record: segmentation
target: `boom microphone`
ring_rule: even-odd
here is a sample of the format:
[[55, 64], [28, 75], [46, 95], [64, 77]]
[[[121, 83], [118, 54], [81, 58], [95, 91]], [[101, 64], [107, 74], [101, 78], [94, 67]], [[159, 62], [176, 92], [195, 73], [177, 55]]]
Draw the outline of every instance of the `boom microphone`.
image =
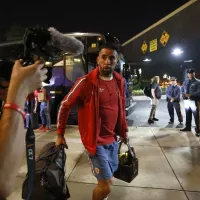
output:
[[83, 53], [84, 47], [83, 43], [79, 40], [72, 36], [67, 36], [57, 31], [55, 28], [51, 27], [47, 30], [50, 32], [51, 38], [51, 42], [50, 44], [55, 47], [65, 52], [74, 54], [78, 55], [82, 53]]
[[[74, 37], [72, 36], [66, 36], [63, 34], [59, 32], [54, 28], [51, 27], [47, 29], [42, 27], [37, 27], [33, 28], [27, 28], [24, 37], [24, 57], [26, 61], [25, 61], [24, 65], [28, 65], [33, 63], [35, 58], [41, 58], [45, 60], [46, 61], [52, 62], [57, 61], [62, 59], [63, 52], [64, 53], [70, 53], [75, 55], [75, 56], [80, 54], [84, 52], [84, 47], [83, 43]], [[47, 78], [47, 80], [43, 82], [49, 83], [50, 80], [52, 75], [51, 71], [52, 69], [48, 67], [47, 66], [48, 71]]]
[[41, 27], [36, 27], [34, 28], [27, 28], [24, 36], [24, 40], [25, 58], [28, 54], [28, 57], [35, 55], [42, 57], [46, 60], [49, 60], [49, 57], [53, 57], [57, 52], [63, 51], [66, 53], [70, 53], [78, 55], [79, 54], [83, 53], [84, 47], [83, 43], [74, 37], [72, 36], [66, 36], [63, 34], [57, 31], [56, 29], [51, 27], [48, 29]]

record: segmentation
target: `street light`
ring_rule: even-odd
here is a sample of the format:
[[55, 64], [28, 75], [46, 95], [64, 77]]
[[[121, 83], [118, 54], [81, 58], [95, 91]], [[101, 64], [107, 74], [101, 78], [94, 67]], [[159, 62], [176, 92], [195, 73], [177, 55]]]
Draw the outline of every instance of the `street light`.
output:
[[172, 53], [173, 55], [178, 56], [184, 52], [179, 48], [176, 48], [172, 51], [171, 55]]
[[150, 62], [152, 60], [147, 58], [142, 61], [146, 62]]
[[188, 63], [193, 62], [193, 60], [186, 60], [183, 62]]

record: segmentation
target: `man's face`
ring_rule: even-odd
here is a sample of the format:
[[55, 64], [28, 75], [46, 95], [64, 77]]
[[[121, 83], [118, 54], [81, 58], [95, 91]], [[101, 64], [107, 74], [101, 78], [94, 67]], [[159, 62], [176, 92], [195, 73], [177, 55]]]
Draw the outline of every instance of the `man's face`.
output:
[[174, 85], [176, 85], [177, 84], [176, 80], [171, 80], [171, 84]]
[[190, 79], [194, 78], [195, 74], [196, 73], [189, 73], [187, 74], [189, 79]]
[[99, 56], [97, 58], [97, 62], [99, 66], [100, 74], [105, 77], [106, 77], [110, 76], [113, 72], [118, 62], [118, 52], [117, 54], [116, 50], [105, 48], [103, 49], [99, 52]]

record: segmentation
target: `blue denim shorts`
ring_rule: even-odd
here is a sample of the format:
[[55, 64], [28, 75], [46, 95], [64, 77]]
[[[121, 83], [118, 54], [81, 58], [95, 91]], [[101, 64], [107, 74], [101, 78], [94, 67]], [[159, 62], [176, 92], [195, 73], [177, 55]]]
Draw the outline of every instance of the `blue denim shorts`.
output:
[[107, 180], [112, 178], [114, 173], [118, 168], [118, 142], [112, 142], [114, 143], [98, 146], [97, 146], [95, 155], [90, 155], [92, 154], [88, 153], [89, 163], [90, 163], [93, 174], [98, 180]]

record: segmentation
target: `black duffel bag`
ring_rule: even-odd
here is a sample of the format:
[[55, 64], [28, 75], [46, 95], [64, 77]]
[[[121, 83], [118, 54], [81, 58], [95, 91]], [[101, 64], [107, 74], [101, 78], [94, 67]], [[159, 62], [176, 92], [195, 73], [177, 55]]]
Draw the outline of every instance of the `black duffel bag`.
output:
[[[64, 145], [59, 148], [55, 147], [55, 142], [50, 142], [45, 145], [42, 149], [36, 161], [35, 167], [36, 167], [35, 179], [35, 183], [34, 188], [32, 192], [31, 199], [34, 200], [66, 200], [71, 197], [66, 183], [65, 174], [65, 168], [66, 154], [64, 150]], [[28, 189], [28, 172], [27, 175], [22, 187], [22, 199], [26, 199], [29, 192]]]
[[130, 147], [130, 145], [128, 141], [126, 144], [128, 147], [128, 151], [127, 151], [124, 153], [120, 153], [122, 144], [124, 142], [120, 142], [119, 145], [118, 153], [119, 161], [118, 167], [117, 171], [114, 172], [114, 177], [120, 180], [130, 183], [138, 174], [138, 160], [137, 158], [133, 147]]

